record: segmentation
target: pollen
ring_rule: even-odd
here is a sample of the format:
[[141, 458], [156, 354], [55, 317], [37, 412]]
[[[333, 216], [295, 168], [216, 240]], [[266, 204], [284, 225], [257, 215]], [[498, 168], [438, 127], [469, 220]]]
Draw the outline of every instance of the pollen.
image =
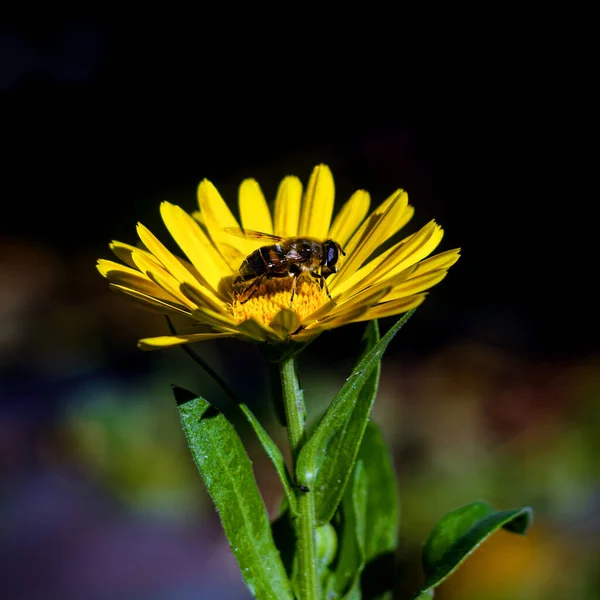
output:
[[252, 318], [267, 326], [269, 325], [277, 313], [283, 309], [291, 309], [296, 313], [301, 321], [313, 313], [328, 300], [325, 290], [321, 288], [319, 282], [301, 278], [297, 280], [296, 291], [290, 308], [290, 303], [293, 284], [293, 277], [266, 280], [250, 298], [243, 303], [236, 298], [232, 302], [231, 309], [234, 319], [239, 323]]

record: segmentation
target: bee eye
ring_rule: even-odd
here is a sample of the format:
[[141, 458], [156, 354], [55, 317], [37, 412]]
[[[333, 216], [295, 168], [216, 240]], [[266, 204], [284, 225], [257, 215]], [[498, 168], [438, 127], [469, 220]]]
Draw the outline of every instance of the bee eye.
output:
[[329, 247], [327, 251], [326, 264], [328, 266], [333, 266], [337, 263], [338, 257], [338, 252], [336, 247], [332, 245]]

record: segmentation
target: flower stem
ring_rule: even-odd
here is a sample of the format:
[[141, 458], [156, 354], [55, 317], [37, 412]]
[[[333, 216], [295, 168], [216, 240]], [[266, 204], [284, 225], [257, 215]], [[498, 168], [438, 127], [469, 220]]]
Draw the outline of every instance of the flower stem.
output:
[[[315, 536], [316, 522], [314, 499], [314, 494], [297, 487], [296, 492], [298, 511], [298, 516], [295, 521], [297, 544], [298, 591], [300, 600], [318, 600], [320, 596], [317, 568]], [[291, 357], [285, 359], [279, 363], [283, 399], [294, 470], [297, 456], [305, 436], [305, 410], [302, 392], [299, 386], [296, 371], [295, 359]]]

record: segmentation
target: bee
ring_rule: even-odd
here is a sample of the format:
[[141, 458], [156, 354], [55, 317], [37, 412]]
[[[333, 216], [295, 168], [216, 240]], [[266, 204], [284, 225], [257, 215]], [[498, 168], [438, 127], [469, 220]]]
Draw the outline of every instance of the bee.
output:
[[309, 274], [320, 282], [321, 289], [325, 288], [327, 295], [331, 300], [331, 296], [327, 287], [326, 278], [337, 271], [337, 265], [340, 255], [346, 254], [338, 243], [330, 239], [323, 241], [308, 237], [295, 237], [285, 238], [256, 231], [237, 228], [225, 228], [226, 232], [249, 239], [259, 239], [271, 242], [270, 244], [259, 247], [244, 259], [233, 281], [233, 287], [240, 302], [245, 303], [253, 296], [265, 280], [292, 277], [293, 281], [290, 302], [290, 309], [293, 304], [298, 277], [304, 274]]

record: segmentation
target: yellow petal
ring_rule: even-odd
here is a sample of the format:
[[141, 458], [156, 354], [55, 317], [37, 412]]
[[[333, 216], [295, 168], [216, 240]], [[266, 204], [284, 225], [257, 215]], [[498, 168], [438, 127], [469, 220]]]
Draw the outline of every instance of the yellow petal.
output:
[[460, 248], [457, 248], [437, 254], [420, 262], [416, 268], [415, 275], [425, 272], [438, 269], [448, 269], [457, 262], [460, 257]]
[[321, 322], [329, 320], [351, 312], [355, 312], [355, 309], [362, 307], [365, 309], [377, 303], [387, 294], [392, 290], [391, 286], [381, 287], [366, 289], [361, 292], [338, 304]]
[[138, 342], [138, 347], [143, 350], [156, 350], [183, 344], [198, 342], [217, 338], [230, 337], [233, 335], [229, 333], [204, 333], [177, 335], [162, 336], [140, 339]]
[[297, 236], [300, 217], [300, 212], [302, 193], [302, 185], [299, 179], [294, 176], [288, 176], [283, 179], [278, 188], [275, 205], [275, 215], [274, 234], [284, 238]]
[[[392, 290], [381, 300], [386, 302], [418, 293], [432, 287], [441, 281], [447, 273], [449, 267], [459, 259], [458, 250], [446, 252], [416, 264], [412, 264], [397, 273], [395, 268], [379, 281], [369, 287], [375, 290], [390, 286]], [[347, 296], [353, 293], [352, 289], [341, 294], [339, 298], [343, 301]]]
[[296, 333], [291, 336], [291, 341], [299, 343], [305, 343], [310, 341], [314, 339], [320, 335], [321, 331], [318, 329], [307, 330], [305, 329], [301, 329]]
[[192, 310], [192, 316], [199, 322], [208, 325], [217, 331], [235, 333], [237, 330], [237, 324], [224, 313], [212, 311], [206, 308], [201, 308], [196, 310]]
[[447, 269], [440, 269], [413, 277], [407, 279], [401, 283], [393, 287], [387, 295], [382, 298], [382, 302], [387, 302], [408, 297], [426, 290], [432, 287], [444, 279], [447, 274]]
[[[119, 242], [113, 241], [109, 246], [114, 253], [125, 263], [130, 266], [137, 269], [137, 265], [133, 259], [133, 253], [145, 256], [156, 264], [162, 267], [162, 263], [148, 251], [144, 248], [142, 248], [143, 245], [140, 241], [140, 247], [133, 246]], [[188, 262], [178, 257], [175, 257], [179, 262], [191, 275], [194, 280], [201, 281], [202, 278], [198, 271]]]
[[191, 216], [202, 226], [205, 231], [206, 229], [206, 223], [202, 214], [199, 210], [195, 211], [192, 211]]
[[253, 340], [262, 342], [267, 341], [280, 341], [284, 338], [274, 330], [264, 325], [255, 319], [251, 318], [239, 324], [238, 329], [241, 334]]
[[364, 288], [404, 271], [430, 254], [439, 244], [443, 236], [443, 230], [433, 220], [417, 232], [393, 246], [379, 256], [367, 263], [353, 274], [349, 276], [335, 288], [335, 296], [344, 297], [347, 293], [351, 293], [354, 287]]
[[417, 294], [417, 295], [388, 302], [371, 307], [366, 312], [352, 320], [352, 322], [357, 322], [377, 319], [401, 314], [409, 311], [418, 306], [424, 301], [426, 294]]
[[388, 287], [375, 290], [371, 289], [365, 290], [363, 292], [352, 297], [346, 301], [336, 306], [326, 315], [317, 321], [312, 321], [312, 315], [304, 320], [303, 325], [307, 322], [306, 329], [323, 328], [330, 322], [334, 320], [351, 320], [375, 304], [392, 289]]
[[[177, 286], [169, 284], [168, 292], [174, 295], [185, 304], [189, 304], [182, 295], [179, 288], [179, 284], [185, 283], [196, 289], [202, 288], [202, 284], [192, 274], [189, 269], [162, 244], [149, 230], [139, 223], [137, 229], [141, 240], [154, 256], [163, 266], [166, 273], [170, 278], [174, 278], [179, 283]], [[139, 260], [147, 261], [148, 257], [143, 253], [133, 251], [132, 257], [137, 266], [143, 271], [157, 271], [148, 262], [144, 262], [145, 267], [141, 268], [139, 264]], [[209, 289], [205, 288], [205, 294], [209, 296], [212, 304], [224, 305], [224, 301], [220, 299]], [[148, 274], [151, 279], [154, 278]]]
[[334, 221], [327, 237], [339, 243], [344, 248], [348, 241], [367, 215], [370, 203], [370, 197], [367, 191], [361, 190], [357, 190], [344, 205], [337, 215]]
[[191, 216], [178, 206], [163, 201], [160, 207], [161, 215], [166, 226], [175, 241], [190, 260], [199, 273], [203, 283], [212, 289], [214, 296], [224, 300], [224, 296], [220, 289], [220, 285], [224, 277], [232, 276], [232, 271], [228, 264], [220, 254], [198, 224]]
[[[228, 263], [231, 270], [236, 271], [240, 265], [234, 261], [227, 254], [227, 249], [222, 247], [223, 244], [231, 245], [231, 235], [224, 231], [228, 228], [239, 228], [239, 224], [227, 205], [213, 184], [207, 180], [203, 180], [198, 187], [198, 200], [202, 216], [206, 224], [207, 231], [214, 244]], [[247, 255], [252, 251], [252, 246], [245, 240], [240, 238], [237, 244], [243, 252]]]
[[247, 179], [242, 182], [239, 191], [239, 202], [240, 216], [243, 229], [247, 230], [249, 229], [269, 234], [273, 234], [273, 225], [270, 211], [266, 201], [259, 185], [254, 179]]
[[[362, 241], [365, 236], [369, 235], [377, 225], [380, 229], [380, 234], [385, 232], [391, 228], [396, 222], [400, 222], [400, 218], [408, 208], [408, 198], [404, 189], [398, 189], [381, 203], [368, 217], [357, 231], [351, 238], [345, 248], [348, 253], [352, 252]], [[383, 219], [384, 223], [380, 223]]]
[[180, 286], [180, 282], [169, 272], [163, 267], [142, 254], [133, 252], [132, 255], [133, 260], [140, 271], [169, 294], [177, 299], [177, 301], [190, 310], [198, 308], [197, 304], [189, 300], [186, 296], [181, 293]]
[[334, 194], [335, 194], [333, 177], [328, 166], [319, 164], [312, 172], [303, 199], [298, 235], [312, 237], [322, 240], [326, 239], [330, 226], [334, 203]]
[[[343, 326], [360, 319], [361, 316], [367, 311], [368, 307], [361, 306], [355, 308], [340, 315], [337, 315], [326, 321], [317, 323], [312, 325], [307, 329], [305, 331], [311, 334], [319, 333]], [[296, 335], [292, 338], [296, 341]]]
[[313, 322], [321, 319], [328, 315], [331, 311], [335, 309], [338, 304], [335, 299], [331, 299], [321, 306], [315, 311], [309, 315], [302, 321], [302, 325], [304, 326]]
[[[230, 235], [231, 239], [236, 239], [236, 241], [232, 241], [232, 243], [226, 243], [224, 242], [220, 244], [220, 251], [228, 264], [235, 264], [239, 266], [234, 273], [238, 270], [242, 263], [251, 252], [241, 250], [233, 245], [237, 243], [237, 236]], [[261, 242], [263, 243], [257, 242], [256, 247], [257, 248], [262, 245], [266, 245], [264, 241]]]
[[199, 184], [197, 192], [199, 205], [202, 216], [205, 221], [207, 229], [212, 233], [212, 230], [221, 230], [228, 227], [239, 227], [238, 222], [214, 185], [209, 181], [205, 179]]
[[[137, 225], [137, 232], [141, 240], [151, 253], [153, 259], [157, 261], [175, 278], [181, 282], [191, 282], [192, 277], [190, 273], [172, 253], [144, 226], [140, 222]], [[132, 257], [137, 266], [136, 256], [140, 257], [144, 254], [133, 251]]]
[[327, 330], [342, 326], [358, 318], [368, 310], [368, 306], [360, 304], [330, 316], [326, 319], [316, 322], [310, 324], [303, 330], [308, 332], [313, 333]]
[[131, 267], [136, 268], [135, 263], [131, 257], [132, 251], [142, 252], [146, 252], [150, 257], [151, 255], [147, 250], [117, 241], [112, 241], [109, 245], [109, 247], [116, 256], [123, 262]]
[[[194, 287], [184, 283], [179, 286], [180, 293], [196, 305], [202, 310], [206, 309], [221, 315], [229, 315], [228, 305], [220, 302], [213, 302], [212, 298], [207, 295], [205, 288]], [[230, 319], [229, 323], [234, 323], [234, 321]]]
[[109, 285], [112, 290], [122, 293], [144, 304], [147, 308], [152, 308], [154, 312], [158, 312], [161, 314], [166, 314], [170, 313], [185, 316], [191, 318], [191, 313], [182, 306], [174, 305], [143, 293], [135, 289], [128, 288], [120, 285], [111, 283]]
[[138, 270], [104, 259], [99, 259], [97, 265], [98, 271], [112, 283], [126, 287], [135, 289], [147, 295], [173, 302], [177, 302], [176, 298], [166, 292], [142, 273]]
[[364, 286], [362, 281], [358, 283], [335, 298], [338, 302], [343, 303], [349, 299], [364, 294], [369, 290], [376, 291], [385, 288], [391, 289], [408, 279], [414, 273], [415, 267], [413, 266], [408, 268], [392, 277], [387, 278], [368, 286]]
[[285, 338], [297, 330], [300, 325], [300, 321], [296, 312], [288, 309], [283, 309], [278, 313], [277, 313], [270, 323], [270, 327], [276, 331], [280, 335]]
[[400, 230], [411, 220], [414, 215], [415, 210], [413, 206], [409, 204], [404, 211], [398, 218], [398, 219], [393, 225], [389, 234], [388, 233], [388, 238], [393, 235]]
[[443, 229], [433, 221], [432, 221], [418, 232], [406, 240], [403, 245], [390, 255], [389, 260], [391, 268], [387, 269], [383, 266], [376, 274], [377, 278], [390, 277], [423, 260], [436, 249], [442, 240], [444, 233]]
[[218, 247], [220, 253], [230, 267], [231, 271], [235, 276], [245, 258], [261, 245], [265, 245], [264, 241], [259, 241], [232, 234], [229, 232], [225, 231], [221, 234], [219, 234], [220, 240]]
[[397, 224], [402, 221], [402, 217], [408, 205], [408, 196], [403, 190], [399, 190], [395, 196], [391, 196], [377, 209], [371, 214], [352, 237], [345, 250], [347, 255], [342, 263], [338, 274], [333, 276], [329, 288], [331, 292], [347, 277], [356, 272], [378, 247], [391, 235], [397, 231]]

